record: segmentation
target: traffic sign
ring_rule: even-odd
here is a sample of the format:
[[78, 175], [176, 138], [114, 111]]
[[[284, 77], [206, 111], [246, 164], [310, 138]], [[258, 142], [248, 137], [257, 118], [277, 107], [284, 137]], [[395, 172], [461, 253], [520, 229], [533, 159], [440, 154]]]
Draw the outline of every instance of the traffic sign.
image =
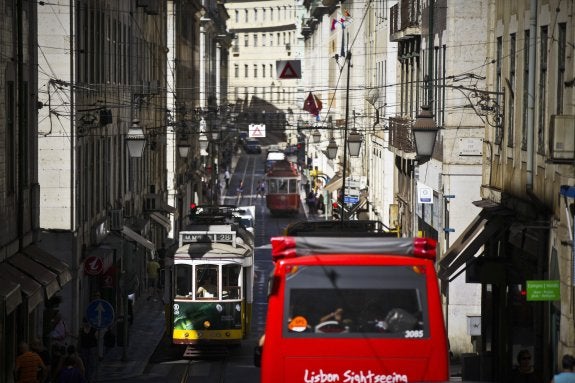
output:
[[301, 79], [301, 60], [277, 60], [276, 63], [276, 69], [277, 75], [279, 79]]
[[91, 326], [97, 329], [104, 329], [109, 327], [113, 323], [115, 315], [114, 310], [111, 304], [104, 300], [100, 299], [96, 299], [91, 302], [88, 306], [86, 312], [86, 316]]
[[264, 124], [249, 124], [249, 129], [248, 134], [250, 138], [259, 138], [266, 137], [266, 125]]
[[103, 261], [100, 257], [94, 256], [88, 256], [84, 262], [84, 270], [86, 274], [95, 276], [101, 274], [103, 270]]

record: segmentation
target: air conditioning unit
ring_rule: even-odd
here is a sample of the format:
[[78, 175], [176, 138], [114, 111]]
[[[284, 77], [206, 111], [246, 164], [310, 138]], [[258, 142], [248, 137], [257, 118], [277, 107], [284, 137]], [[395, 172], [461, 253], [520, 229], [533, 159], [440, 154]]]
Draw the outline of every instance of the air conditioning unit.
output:
[[549, 139], [550, 147], [550, 158], [553, 160], [575, 160], [575, 116], [571, 115], [551, 115], [550, 135]]
[[110, 230], [116, 231], [118, 230], [122, 230], [123, 226], [123, 213], [122, 209], [115, 209], [110, 211], [110, 218], [109, 222]]

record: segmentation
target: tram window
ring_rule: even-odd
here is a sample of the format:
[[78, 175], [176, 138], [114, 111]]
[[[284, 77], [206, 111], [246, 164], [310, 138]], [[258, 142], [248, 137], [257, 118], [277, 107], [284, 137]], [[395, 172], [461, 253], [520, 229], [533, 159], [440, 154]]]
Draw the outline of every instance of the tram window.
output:
[[218, 265], [204, 264], [206, 265], [196, 265], [196, 290], [197, 298], [202, 299], [218, 299]]
[[268, 180], [268, 190], [270, 194], [274, 194], [278, 193], [278, 189], [277, 180], [273, 179], [269, 179], [271, 180]]
[[192, 297], [194, 291], [192, 282], [193, 270], [192, 266], [188, 265], [176, 265], [176, 284], [175, 288], [177, 297]]
[[290, 179], [289, 182], [289, 192], [290, 194], [297, 193], [297, 180], [295, 179]]
[[280, 192], [286, 193], [287, 191], [288, 184], [288, 180], [280, 180], [279, 189]]
[[223, 299], [241, 299], [241, 282], [240, 284], [241, 266], [239, 265], [224, 265], [222, 268], [222, 276], [223, 290], [222, 295]]
[[284, 334], [289, 337], [300, 336], [330, 336], [353, 337], [360, 333], [378, 337], [403, 338], [429, 338], [426, 299], [425, 277], [406, 267], [331, 267], [327, 269], [319, 267], [303, 267], [286, 281], [286, 313]]

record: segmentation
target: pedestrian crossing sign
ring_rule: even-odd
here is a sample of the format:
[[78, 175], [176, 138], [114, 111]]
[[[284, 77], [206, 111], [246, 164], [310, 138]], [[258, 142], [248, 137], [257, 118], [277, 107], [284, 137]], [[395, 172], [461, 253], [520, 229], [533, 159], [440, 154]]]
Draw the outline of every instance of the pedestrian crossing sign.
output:
[[266, 128], [265, 124], [249, 124], [249, 127], [248, 134], [250, 138], [261, 138], [266, 137]]

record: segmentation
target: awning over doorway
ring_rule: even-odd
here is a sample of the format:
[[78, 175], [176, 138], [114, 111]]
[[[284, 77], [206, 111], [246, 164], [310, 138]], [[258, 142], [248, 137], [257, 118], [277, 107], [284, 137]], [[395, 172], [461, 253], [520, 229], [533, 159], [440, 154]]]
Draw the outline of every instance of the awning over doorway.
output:
[[2, 279], [2, 283], [0, 283], [0, 299], [2, 300], [5, 310], [5, 314], [8, 315], [18, 307], [22, 302], [22, 293], [20, 287], [20, 285], [11, 280], [6, 279]]
[[176, 208], [168, 204], [167, 202], [163, 201], [162, 200], [161, 206], [161, 210], [167, 213], [171, 214], [175, 214], [176, 212]]
[[337, 175], [330, 179], [330, 181], [324, 186], [324, 190], [325, 190], [330, 193], [336, 190], [341, 188], [343, 184], [343, 179], [341, 176]]
[[60, 290], [60, 286], [57, 275], [41, 264], [36, 262], [22, 253], [18, 253], [8, 259], [8, 263], [35, 280], [44, 287], [46, 298], [49, 299]]
[[151, 212], [153, 213], [150, 213], [150, 217], [153, 221], [162, 226], [169, 232], [171, 229], [171, 223], [169, 219], [163, 215], [159, 213], [155, 212]]
[[126, 226], [123, 226], [122, 233], [128, 239], [138, 243], [138, 244], [151, 251], [154, 252], [156, 251], [156, 247], [155, 244], [150, 241]]
[[31, 245], [21, 250], [24, 254], [36, 262], [41, 264], [56, 274], [57, 274], [60, 286], [63, 287], [67, 283], [71, 281], [71, 273], [68, 265], [59, 259], [43, 249], [35, 245]]
[[28, 312], [32, 312], [43, 300], [43, 296], [42, 285], [16, 268], [4, 261], [0, 266], [0, 280], [5, 281], [9, 281], [20, 286], [20, 289], [27, 300], [27, 306]]
[[504, 216], [491, 213], [488, 210], [484, 209], [468, 226], [452, 245], [449, 248], [439, 263], [439, 269], [438, 276], [442, 281], [446, 281], [471, 259], [476, 255], [480, 248], [499, 232], [503, 232], [506, 227], [510, 224]]

